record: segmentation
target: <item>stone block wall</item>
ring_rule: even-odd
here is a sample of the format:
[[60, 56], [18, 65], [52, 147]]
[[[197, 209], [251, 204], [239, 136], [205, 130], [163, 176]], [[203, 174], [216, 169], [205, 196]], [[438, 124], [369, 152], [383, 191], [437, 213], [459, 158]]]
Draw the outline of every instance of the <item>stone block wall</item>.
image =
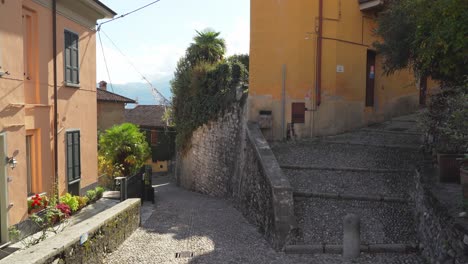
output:
[[[105, 255], [117, 249], [140, 225], [140, 209], [141, 203], [140, 199], [128, 199], [78, 224], [66, 229], [57, 235], [47, 239], [40, 243], [25, 250], [18, 251], [3, 260], [6, 263], [12, 264], [33, 263], [37, 264], [50, 263], [58, 264], [59, 263], [102, 263]], [[84, 234], [88, 236], [86, 240], [82, 239]]]
[[191, 142], [191, 149], [186, 153], [182, 154], [178, 153], [177, 165], [176, 172], [178, 184], [187, 189], [218, 197], [229, 197], [231, 182], [236, 165], [239, 139], [242, 126], [241, 117], [243, 112], [240, 105], [233, 105], [225, 114], [219, 117], [217, 121], [212, 121], [194, 131]]
[[413, 196], [415, 204], [417, 223], [417, 229], [422, 250], [422, 255], [432, 264], [464, 264], [468, 263], [468, 227], [467, 220], [458, 218], [443, 205], [434, 194], [430, 187], [429, 179], [425, 178], [429, 175], [424, 170], [416, 172], [415, 177], [416, 189]]
[[178, 153], [175, 173], [178, 184], [185, 188], [208, 195], [230, 199], [234, 204], [252, 224], [256, 225], [264, 236], [275, 248], [280, 249], [284, 245], [291, 230], [296, 227], [296, 223], [293, 208], [293, 199], [292, 190], [288, 178], [284, 176], [273, 153], [258, 126], [253, 123], [247, 124], [244, 118], [245, 108], [240, 104], [235, 104], [224, 115], [195, 131], [192, 138], [192, 147], [189, 152], [184, 154]]

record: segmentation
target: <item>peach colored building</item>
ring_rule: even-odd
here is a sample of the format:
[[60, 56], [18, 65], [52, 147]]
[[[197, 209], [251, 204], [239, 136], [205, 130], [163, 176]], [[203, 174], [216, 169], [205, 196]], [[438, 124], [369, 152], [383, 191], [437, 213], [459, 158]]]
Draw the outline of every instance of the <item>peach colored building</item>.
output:
[[435, 87], [434, 83], [420, 83], [410, 71], [403, 70], [387, 77], [382, 70], [382, 57], [374, 50], [373, 43], [378, 40], [373, 33], [376, 23], [376, 18], [387, 0], [294, 0], [288, 1], [266, 0], [251, 1], [250, 73], [248, 115], [249, 120], [258, 121], [264, 127], [265, 133], [273, 139], [282, 139], [286, 137], [289, 126], [293, 123], [295, 134], [300, 137], [309, 137], [334, 134], [415, 111], [424, 102], [425, 91]]
[[6, 227], [19, 222], [27, 217], [27, 197], [35, 193], [52, 193], [57, 182], [60, 195], [69, 192], [78, 193], [94, 185], [97, 180], [96, 64], [96, 37], [95, 24], [98, 19], [114, 17], [115, 13], [97, 0], [0, 0], [0, 226], [1, 242], [5, 242], [7, 238]]

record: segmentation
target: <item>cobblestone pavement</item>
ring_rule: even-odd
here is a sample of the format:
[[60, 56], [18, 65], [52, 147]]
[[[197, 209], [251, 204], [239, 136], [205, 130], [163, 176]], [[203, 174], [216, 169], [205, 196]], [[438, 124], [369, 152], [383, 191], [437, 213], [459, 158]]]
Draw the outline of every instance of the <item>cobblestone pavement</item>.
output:
[[361, 217], [361, 243], [366, 244], [397, 244], [418, 245], [412, 204], [399, 203], [384, 201], [367, 201], [356, 198], [349, 200], [342, 200], [338, 197], [333, 198], [303, 197], [298, 193], [323, 193], [361, 196], [385, 196], [407, 198], [413, 189], [413, 170], [416, 166], [420, 156], [418, 151], [421, 140], [414, 114], [339, 135], [291, 142], [274, 143], [272, 148], [280, 164], [286, 167], [282, 170], [289, 178], [292, 186], [297, 194], [295, 198], [295, 213], [298, 221], [299, 229], [296, 237], [292, 239], [291, 244], [308, 245], [325, 243], [342, 244], [343, 217], [352, 212]]
[[[340, 255], [287, 255], [273, 250], [262, 237], [255, 227], [249, 224], [243, 216], [227, 201], [209, 197], [183, 190], [174, 186], [167, 177], [158, 179], [158, 186], [156, 190], [156, 203], [152, 214], [133, 235], [128, 238], [117, 251], [107, 256], [105, 263], [156, 263], [161, 264], [170, 263], [251, 264], [322, 264], [349, 263], [342, 260]], [[374, 255], [363, 255], [352, 263], [372, 264], [389, 263], [425, 263], [416, 255], [380, 254]], [[190, 258], [175, 258], [176, 253], [185, 251], [193, 252], [194, 256]]]
[[312, 170], [305, 170], [283, 169], [283, 171], [289, 178], [291, 185], [295, 190], [304, 192], [308, 191], [315, 192], [338, 193], [344, 193], [357, 195], [361, 194], [376, 195], [381, 195], [395, 197], [408, 198], [408, 193], [412, 186], [412, 173], [408, 172], [390, 173], [386, 173], [342, 171]]

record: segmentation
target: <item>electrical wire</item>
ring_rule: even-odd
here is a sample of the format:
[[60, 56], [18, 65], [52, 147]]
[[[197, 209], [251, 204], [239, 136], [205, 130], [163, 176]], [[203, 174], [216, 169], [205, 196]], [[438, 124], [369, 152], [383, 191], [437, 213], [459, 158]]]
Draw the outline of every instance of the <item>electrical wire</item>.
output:
[[109, 83], [111, 87], [112, 92], [114, 92], [114, 90], [113, 88], [111, 79], [109, 70], [103, 46], [101, 38], [100, 31], [98, 31], [98, 36], [102, 52], [105, 65], [108, 77]]
[[129, 12], [119, 16], [103, 22], [98, 25], [98, 32], [102, 25], [116, 20], [122, 18], [126, 16], [134, 13], [143, 9], [159, 2], [161, 0], [156, 0], [146, 5]]
[[159, 97], [164, 105], [169, 105], [170, 101], [160, 92], [155, 88], [152, 84], [134, 64], [118, 47], [112, 39], [101, 29], [100, 28], [98, 32], [102, 32], [104, 35], [111, 43], [116, 49], [127, 61], [133, 68], [142, 78], [150, 87], [152, 92], [155, 97]]

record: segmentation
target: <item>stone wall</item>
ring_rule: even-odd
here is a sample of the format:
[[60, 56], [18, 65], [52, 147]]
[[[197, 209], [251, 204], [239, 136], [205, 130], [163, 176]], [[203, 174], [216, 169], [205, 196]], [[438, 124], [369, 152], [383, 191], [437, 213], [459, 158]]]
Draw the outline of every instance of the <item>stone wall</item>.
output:
[[185, 154], [178, 153], [177, 165], [176, 172], [178, 184], [187, 189], [218, 197], [228, 197], [231, 192], [230, 188], [237, 161], [237, 156], [242, 126], [242, 116], [243, 112], [240, 104], [234, 104], [225, 114], [219, 117], [217, 121], [212, 121], [194, 131], [191, 141], [191, 149]]
[[292, 189], [287, 178], [283, 174], [272, 151], [257, 125], [253, 123], [247, 124], [244, 119], [244, 107], [240, 104], [235, 104], [224, 115], [195, 131], [192, 138], [192, 147], [189, 152], [184, 154], [178, 153], [176, 165], [176, 178], [179, 185], [191, 190], [213, 196], [226, 198], [232, 200], [235, 205], [251, 223], [257, 226], [259, 230], [272, 245], [278, 249], [283, 247], [291, 230], [296, 227], [296, 223], [293, 208], [293, 200]]
[[422, 171], [417, 171], [415, 175], [416, 189], [413, 196], [415, 203], [418, 233], [423, 256], [431, 263], [444, 264], [463, 264], [468, 263], [468, 222], [466, 218], [458, 218], [457, 213], [449, 209], [446, 204], [442, 203], [431, 187], [433, 184], [430, 179], [431, 172], [424, 168]]
[[[110, 208], [78, 224], [66, 229], [55, 236], [49, 238], [40, 243], [25, 250], [18, 251], [3, 260], [6, 263], [12, 264], [33, 263], [37, 264], [48, 263], [102, 263], [105, 255], [117, 249], [140, 225], [140, 199], [129, 199]], [[87, 235], [87, 239], [83, 238]]]

